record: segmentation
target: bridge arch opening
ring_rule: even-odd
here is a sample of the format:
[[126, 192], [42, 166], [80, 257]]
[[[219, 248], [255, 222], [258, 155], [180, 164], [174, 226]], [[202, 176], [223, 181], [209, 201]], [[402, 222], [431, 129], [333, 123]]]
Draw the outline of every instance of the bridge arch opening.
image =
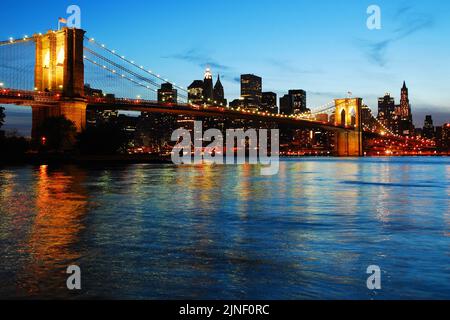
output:
[[343, 109], [340, 114], [340, 125], [344, 127], [346, 126], [346, 113], [345, 109]]
[[349, 120], [351, 127], [355, 127], [356, 125], [356, 113], [355, 108], [351, 108], [349, 115]]

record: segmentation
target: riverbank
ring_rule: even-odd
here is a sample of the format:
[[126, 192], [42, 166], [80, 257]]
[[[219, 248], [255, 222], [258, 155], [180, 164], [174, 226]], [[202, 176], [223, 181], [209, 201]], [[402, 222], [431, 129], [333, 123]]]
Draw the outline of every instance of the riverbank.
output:
[[158, 164], [167, 164], [172, 163], [170, 157], [164, 156], [145, 154], [121, 155], [81, 155], [59, 154], [27, 154], [20, 157], [13, 157], [4, 159], [0, 159], [0, 164], [4, 165], [31, 164], [103, 164], [107, 165], [116, 164], [137, 164], [141, 163]]
[[[39, 154], [27, 154], [16, 157], [0, 158], [0, 165], [23, 165], [32, 164], [36, 165], [49, 164], [80, 164], [84, 165], [88, 164], [105, 165], [136, 164], [173, 164], [170, 156], [166, 156], [147, 154], [131, 154], [103, 155], [84, 155], [62, 154]], [[337, 158], [332, 155], [284, 155], [279, 157], [282, 159], [309, 158]], [[435, 158], [448, 156], [448, 154], [436, 154], [434, 155], [414, 155], [414, 157], [431, 157]], [[383, 158], [387, 156], [373, 155], [365, 156], [365, 158]], [[409, 155], [399, 156], [392, 156], [393, 157], [410, 157]]]

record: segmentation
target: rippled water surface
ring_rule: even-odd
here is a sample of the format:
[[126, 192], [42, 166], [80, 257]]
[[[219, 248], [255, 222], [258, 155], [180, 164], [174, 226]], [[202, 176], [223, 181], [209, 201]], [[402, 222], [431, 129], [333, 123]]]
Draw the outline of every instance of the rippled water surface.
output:
[[[259, 168], [252, 166], [208, 166], [134, 165], [113, 167], [45, 166], [0, 167], [0, 298], [44, 298], [211, 299], [390, 299], [398, 298], [450, 299], [450, 160], [446, 158], [392, 158], [388, 159], [299, 159], [282, 161], [279, 175], [269, 177], [261, 176]], [[66, 289], [66, 267], [75, 264], [82, 269], [82, 291], [73, 293]], [[366, 269], [370, 265], [379, 265], [382, 270], [382, 291], [368, 291]]]

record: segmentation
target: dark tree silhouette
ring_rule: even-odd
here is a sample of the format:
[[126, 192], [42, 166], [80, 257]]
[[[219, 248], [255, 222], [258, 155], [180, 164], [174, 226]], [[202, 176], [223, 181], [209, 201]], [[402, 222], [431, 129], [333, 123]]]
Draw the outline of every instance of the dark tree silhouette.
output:
[[62, 116], [58, 117], [52, 117], [45, 119], [39, 129], [41, 149], [48, 151], [55, 152], [62, 152], [70, 150], [75, 146], [76, 140], [77, 131], [74, 123]]
[[78, 136], [78, 143], [77, 145], [79, 150], [82, 154], [93, 155], [110, 155], [125, 151], [129, 139], [126, 133], [120, 125], [113, 123], [104, 123], [89, 127]]
[[15, 133], [0, 137], [0, 161], [2, 160], [23, 159], [30, 146], [29, 141], [23, 137], [21, 137]]

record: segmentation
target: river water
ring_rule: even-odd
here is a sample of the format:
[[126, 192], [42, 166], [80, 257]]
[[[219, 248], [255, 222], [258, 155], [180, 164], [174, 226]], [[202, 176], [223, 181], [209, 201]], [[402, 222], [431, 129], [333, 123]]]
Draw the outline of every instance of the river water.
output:
[[[362, 159], [302, 158], [281, 161], [279, 175], [262, 177], [257, 166], [211, 166], [133, 165], [108, 167], [82, 166], [0, 166], [0, 298], [201, 299], [450, 299], [450, 158], [366, 158]], [[68, 265], [78, 265], [81, 269], [82, 291], [69, 291], [66, 287]], [[375, 264], [381, 268], [381, 290], [372, 291], [367, 288], [367, 267]]]

